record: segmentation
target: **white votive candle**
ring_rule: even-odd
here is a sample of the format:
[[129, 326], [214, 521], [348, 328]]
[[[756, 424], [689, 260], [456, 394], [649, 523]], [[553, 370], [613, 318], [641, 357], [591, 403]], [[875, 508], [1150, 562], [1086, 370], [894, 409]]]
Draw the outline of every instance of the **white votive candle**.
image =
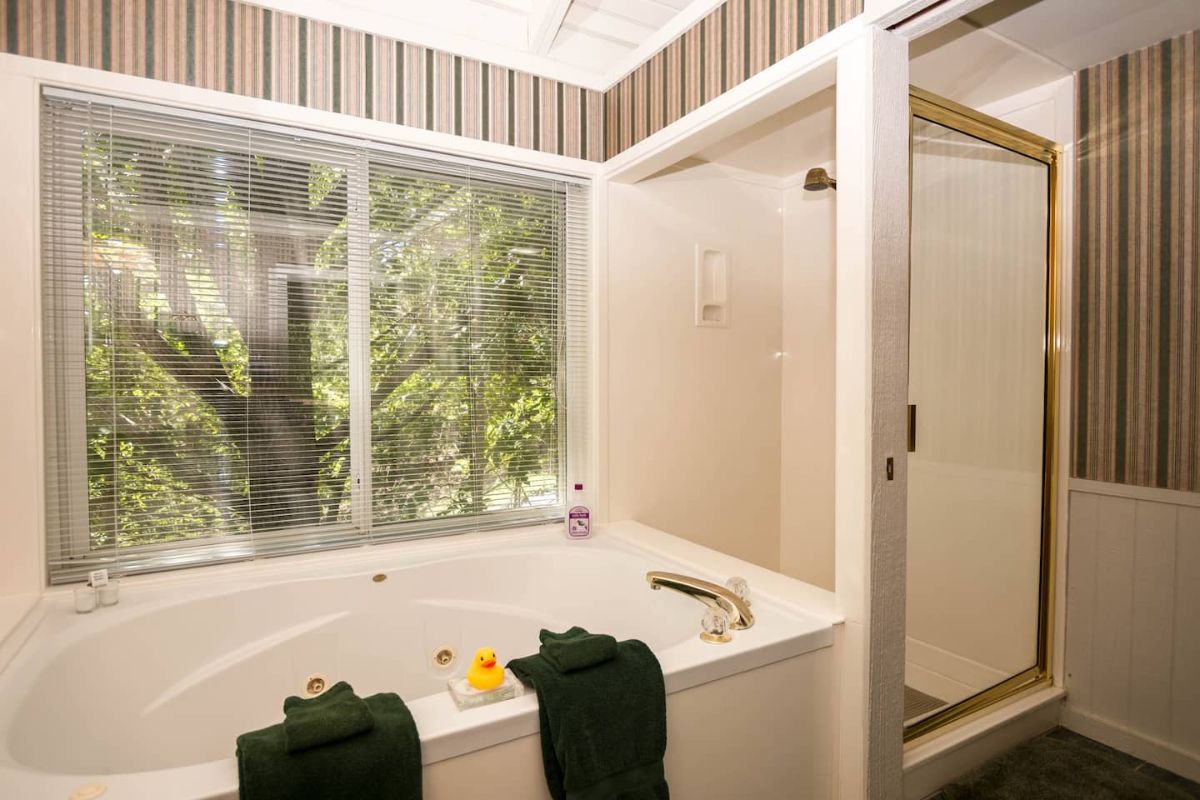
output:
[[75, 609], [77, 613], [89, 613], [95, 609], [96, 605], [96, 591], [91, 585], [86, 585], [74, 588], [74, 593]]
[[98, 601], [100, 606], [112, 606], [117, 604], [119, 600], [119, 581], [110, 579], [108, 583], [97, 588]]

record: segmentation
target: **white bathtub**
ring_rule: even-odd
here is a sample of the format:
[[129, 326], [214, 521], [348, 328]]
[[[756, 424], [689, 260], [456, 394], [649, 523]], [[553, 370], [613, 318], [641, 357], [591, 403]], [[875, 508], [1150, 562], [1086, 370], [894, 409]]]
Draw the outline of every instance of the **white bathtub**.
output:
[[[237, 784], [234, 744], [237, 734], [281, 720], [281, 702], [315, 672], [350, 682], [361, 695], [395, 690], [409, 703], [421, 735], [427, 798], [461, 796], [459, 785], [489, 768], [492, 799], [543, 797], [534, 695], [459, 713], [444, 690], [448, 673], [433, 666], [432, 653], [446, 645], [458, 651], [457, 674], [478, 646], [493, 646], [503, 661], [536, 651], [539, 628], [561, 629], [573, 624], [645, 642], [657, 653], [666, 677], [669, 713], [668, 777], [678, 797], [720, 796], [718, 773], [741, 786], [783, 782], [778, 797], [819, 797], [831, 791], [833, 617], [826, 593], [634, 523], [599, 526], [592, 541], [567, 542], [555, 526], [470, 535], [204, 569], [124, 581], [120, 605], [75, 615], [69, 591], [49, 592], [25, 623], [24, 641], [0, 674], [0, 798], [63, 798], [86, 782], [104, 784], [110, 797], [122, 800], [235, 797]], [[757, 623], [725, 645], [705, 644], [697, 636], [703, 605], [672, 591], [651, 592], [643, 576], [650, 569], [676, 570], [720, 581], [737, 571], [750, 579]], [[717, 730], [749, 743], [740, 765], [710, 766]], [[712, 773], [681, 794], [700, 765]]]

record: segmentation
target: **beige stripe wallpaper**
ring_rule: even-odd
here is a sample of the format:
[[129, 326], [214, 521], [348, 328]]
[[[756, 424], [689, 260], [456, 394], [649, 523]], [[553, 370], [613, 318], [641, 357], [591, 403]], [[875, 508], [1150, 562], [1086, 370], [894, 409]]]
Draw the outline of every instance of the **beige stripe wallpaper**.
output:
[[605, 134], [607, 158], [616, 155], [749, 78], [862, 12], [864, 0], [727, 0], [689, 30], [605, 92]]
[[604, 160], [603, 93], [407, 43], [232, 0], [0, 0], [0, 45], [5, 52], [245, 95], [596, 161]]
[[0, 44], [5, 52], [224, 91], [596, 161], [613, 156], [862, 12], [863, 0], [728, 0], [610, 89], [600, 92], [427, 48], [233, 0], [0, 0]]
[[1200, 492], [1200, 253], [1200, 74], [1200, 32], [1195, 31], [1084, 70], [1079, 73], [1077, 104], [1079, 138], [1076, 177], [1076, 287], [1073, 440], [1072, 471], [1076, 478]]

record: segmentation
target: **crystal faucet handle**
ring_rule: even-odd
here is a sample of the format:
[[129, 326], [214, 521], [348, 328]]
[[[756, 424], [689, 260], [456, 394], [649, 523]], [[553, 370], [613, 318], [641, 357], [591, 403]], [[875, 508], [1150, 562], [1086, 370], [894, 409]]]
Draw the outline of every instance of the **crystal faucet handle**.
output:
[[703, 641], [711, 643], [725, 643], [731, 641], [732, 636], [729, 631], [730, 620], [727, 612], [720, 608], [710, 608], [705, 611], [701, 621], [702, 630], [700, 636]]
[[750, 589], [747, 580], [738, 576], [730, 577], [724, 585], [748, 606], [751, 605]]

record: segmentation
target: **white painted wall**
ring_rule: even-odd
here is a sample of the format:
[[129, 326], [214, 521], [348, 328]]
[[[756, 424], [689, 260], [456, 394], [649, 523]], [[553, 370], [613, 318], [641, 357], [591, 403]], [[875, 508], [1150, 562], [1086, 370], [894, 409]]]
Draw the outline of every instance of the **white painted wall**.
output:
[[1062, 724], [1195, 780], [1200, 780], [1200, 611], [1200, 494], [1073, 480], [1070, 498], [1070, 559], [1068, 567], [1066, 650], [1067, 702]]
[[[631, 185], [609, 184], [607, 252], [607, 479], [610, 519], [633, 519], [776, 570], [780, 557], [780, 450], [781, 224], [778, 189], [712, 174], [693, 174], [686, 170]], [[728, 328], [697, 328], [694, 319], [694, 261], [696, 245], [724, 250], [730, 262], [732, 296], [731, 321]]]
[[[27, 604], [20, 597], [41, 592], [43, 569], [41, 532], [41, 506], [40, 311], [38, 284], [37, 209], [37, 85], [31, 77], [0, 71], [0, 107], [5, 108], [5, 122], [0, 127], [0, 172], [5, 175], [4, 191], [0, 192], [0, 219], [4, 220], [4, 245], [0, 250], [0, 362], [5, 365], [5, 390], [0, 395], [0, 504], [6, 519], [0, 533], [0, 597], [8, 597], [23, 614]], [[7, 604], [0, 599], [0, 616]]]
[[[834, 589], [834, 391], [836, 272], [836, 194], [832, 191], [808, 192], [798, 183], [783, 189], [782, 274], [782, 342], [780, 571], [830, 590]], [[835, 163], [813, 161], [811, 166], [823, 166], [836, 177]]]
[[904, 408], [908, 369], [908, 298], [909, 180], [907, 139], [895, 133], [907, 129], [909, 112], [907, 43], [895, 34], [872, 27], [838, 53], [837, 146], [838, 159], [835, 419], [835, 578], [838, 606], [847, 618], [834, 645], [839, 654], [839, 797], [885, 800], [902, 796], [905, 560], [907, 471], [904, 456]]

